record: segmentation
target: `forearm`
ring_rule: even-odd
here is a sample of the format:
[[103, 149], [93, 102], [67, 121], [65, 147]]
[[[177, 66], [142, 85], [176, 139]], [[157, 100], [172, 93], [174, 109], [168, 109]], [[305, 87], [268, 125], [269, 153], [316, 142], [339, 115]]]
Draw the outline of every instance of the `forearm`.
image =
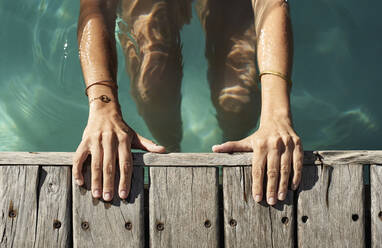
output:
[[[257, 46], [257, 56], [260, 73], [266, 71], [272, 71], [284, 74], [287, 78], [291, 78], [291, 73], [293, 50], [291, 27], [287, 5], [284, 1], [276, 0], [262, 16], [261, 26], [259, 30]], [[268, 74], [261, 77], [262, 104], [261, 115], [261, 123], [270, 118], [279, 117], [290, 121], [291, 118], [290, 109], [288, 82], [277, 76]]]
[[[115, 30], [115, 23], [116, 7], [117, 1], [85, 0], [81, 0], [79, 21], [78, 22], [78, 40], [80, 60], [86, 86], [99, 81], [108, 80], [108, 84], [116, 86], [117, 62], [116, 48], [114, 32]], [[91, 86], [88, 91], [89, 99], [105, 94], [112, 98], [115, 103], [118, 103], [116, 87], [107, 87], [100, 85]]]

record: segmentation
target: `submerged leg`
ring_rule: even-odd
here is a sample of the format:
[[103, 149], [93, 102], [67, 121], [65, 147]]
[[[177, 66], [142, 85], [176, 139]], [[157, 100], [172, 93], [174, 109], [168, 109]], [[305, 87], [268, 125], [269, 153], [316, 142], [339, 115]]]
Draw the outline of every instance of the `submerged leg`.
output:
[[209, 64], [208, 73], [208, 77], [211, 90], [211, 97], [217, 112], [217, 118], [223, 133], [223, 140], [236, 140], [245, 137], [252, 128], [256, 125], [260, 112], [260, 92], [257, 87], [255, 59], [255, 54], [256, 34], [254, 26], [254, 17], [250, 0], [239, 0], [235, 1], [227, 0], [200, 0], [197, 4], [197, 11], [206, 35], [206, 56]]
[[[181, 100], [182, 60], [181, 48], [179, 31], [182, 26], [189, 21], [190, 13], [186, 6], [180, 8], [179, 3], [168, 0], [124, 0], [121, 6], [123, 20], [127, 23], [127, 27], [122, 25], [120, 27], [124, 33], [129, 33], [130, 37], [123, 34], [120, 35], [120, 39], [125, 55], [127, 71], [131, 80], [131, 91], [138, 108], [139, 113], [144, 119], [148, 127], [155, 139], [169, 151], [179, 151], [182, 137], [182, 125], [180, 109]], [[185, 12], [182, 16], [179, 9]]]

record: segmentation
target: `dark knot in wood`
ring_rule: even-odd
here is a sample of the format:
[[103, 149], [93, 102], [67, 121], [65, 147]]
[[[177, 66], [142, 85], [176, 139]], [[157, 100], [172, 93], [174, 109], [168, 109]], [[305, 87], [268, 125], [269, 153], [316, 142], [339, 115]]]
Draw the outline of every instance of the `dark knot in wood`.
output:
[[286, 225], [286, 223], [287, 225], [289, 221], [288, 217], [282, 217], [281, 220], [282, 223]]
[[306, 223], [308, 220], [308, 216], [302, 216], [301, 220], [302, 220], [303, 223]]
[[9, 215], [10, 218], [15, 218], [16, 216], [16, 211], [12, 209], [13, 210], [10, 210], [8, 215]]
[[125, 224], [125, 228], [128, 230], [132, 230], [132, 223], [130, 222], [126, 222]]
[[87, 230], [89, 227], [89, 223], [85, 221], [81, 223], [81, 227], [83, 230]]
[[353, 221], [357, 221], [359, 218], [358, 214], [352, 214], [352, 219]]
[[204, 225], [206, 228], [210, 228], [211, 226], [211, 224], [210, 220], [206, 220], [204, 223]]
[[53, 228], [55, 229], [59, 229], [61, 226], [61, 222], [60, 221], [55, 219], [53, 222]]
[[379, 212], [378, 216], [381, 221], [382, 221], [382, 211], [380, 212]]
[[237, 225], [237, 221], [235, 219], [231, 219], [229, 222], [229, 225], [232, 227], [236, 227]]
[[162, 223], [158, 223], [157, 226], [157, 230], [159, 231], [163, 231], [164, 229], [164, 224]]

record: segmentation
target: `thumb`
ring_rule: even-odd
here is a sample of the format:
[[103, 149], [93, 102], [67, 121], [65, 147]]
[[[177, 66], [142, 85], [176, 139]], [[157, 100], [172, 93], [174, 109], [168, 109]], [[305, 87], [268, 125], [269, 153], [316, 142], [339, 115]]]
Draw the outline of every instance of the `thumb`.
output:
[[252, 147], [251, 147], [250, 143], [246, 137], [245, 139], [238, 141], [229, 141], [219, 145], [215, 145], [212, 147], [212, 151], [221, 153], [222, 152], [230, 153], [235, 152], [247, 152], [252, 151]]
[[132, 141], [132, 148], [134, 148], [157, 153], [162, 153], [166, 152], [165, 147], [155, 144], [154, 142], [138, 134], [136, 134]]

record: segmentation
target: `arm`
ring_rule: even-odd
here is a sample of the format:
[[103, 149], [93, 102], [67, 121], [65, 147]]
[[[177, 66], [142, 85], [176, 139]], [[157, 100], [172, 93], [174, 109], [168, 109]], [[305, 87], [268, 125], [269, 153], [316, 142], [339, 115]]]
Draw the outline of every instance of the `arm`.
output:
[[119, 195], [122, 199], [127, 198], [129, 192], [132, 173], [132, 163], [131, 148], [135, 148], [155, 152], [164, 152], [164, 148], [156, 145], [151, 141], [142, 137], [129, 127], [123, 119], [118, 99], [118, 94], [116, 86], [117, 60], [115, 38], [114, 34], [117, 0], [81, 0], [78, 27], [78, 38], [80, 59], [86, 86], [99, 81], [107, 80], [110, 87], [103, 85], [94, 85], [88, 89], [89, 100], [105, 95], [110, 98], [111, 102], [105, 102], [98, 99], [92, 101], [89, 105], [89, 118], [80, 144], [73, 159], [73, 175], [78, 185], [82, 185], [84, 181], [82, 173], [82, 166], [88, 155], [92, 154], [91, 165], [92, 180], [91, 185], [93, 197], [98, 198], [102, 196], [107, 202], [112, 199], [114, 192], [115, 165], [118, 156], [120, 170]]
[[[269, 204], [274, 205], [278, 199], [283, 201], [286, 196], [289, 177], [293, 166], [294, 174], [292, 184], [292, 189], [296, 189], [300, 181], [303, 158], [303, 151], [300, 139], [295, 132], [293, 128], [290, 107], [288, 83], [283, 78], [273, 75], [264, 75], [261, 79], [261, 91], [262, 103], [260, 123], [259, 129], [252, 135], [242, 140], [235, 142], [228, 142], [213, 148], [216, 152], [239, 151], [253, 151], [252, 171], [253, 181], [253, 197], [258, 203], [263, 197], [263, 179], [267, 167], [267, 180], [266, 197]], [[283, 74], [290, 78], [292, 62], [292, 45], [290, 21], [288, 15], [288, 9], [286, 3], [280, 0], [271, 1], [253, 0], [253, 4], [256, 18], [261, 18], [261, 21], [256, 20], [256, 25], [258, 25], [258, 40], [257, 47], [258, 63], [260, 72], [269, 70], [278, 72]], [[262, 4], [274, 3], [267, 9], [258, 2], [263, 2]]]

